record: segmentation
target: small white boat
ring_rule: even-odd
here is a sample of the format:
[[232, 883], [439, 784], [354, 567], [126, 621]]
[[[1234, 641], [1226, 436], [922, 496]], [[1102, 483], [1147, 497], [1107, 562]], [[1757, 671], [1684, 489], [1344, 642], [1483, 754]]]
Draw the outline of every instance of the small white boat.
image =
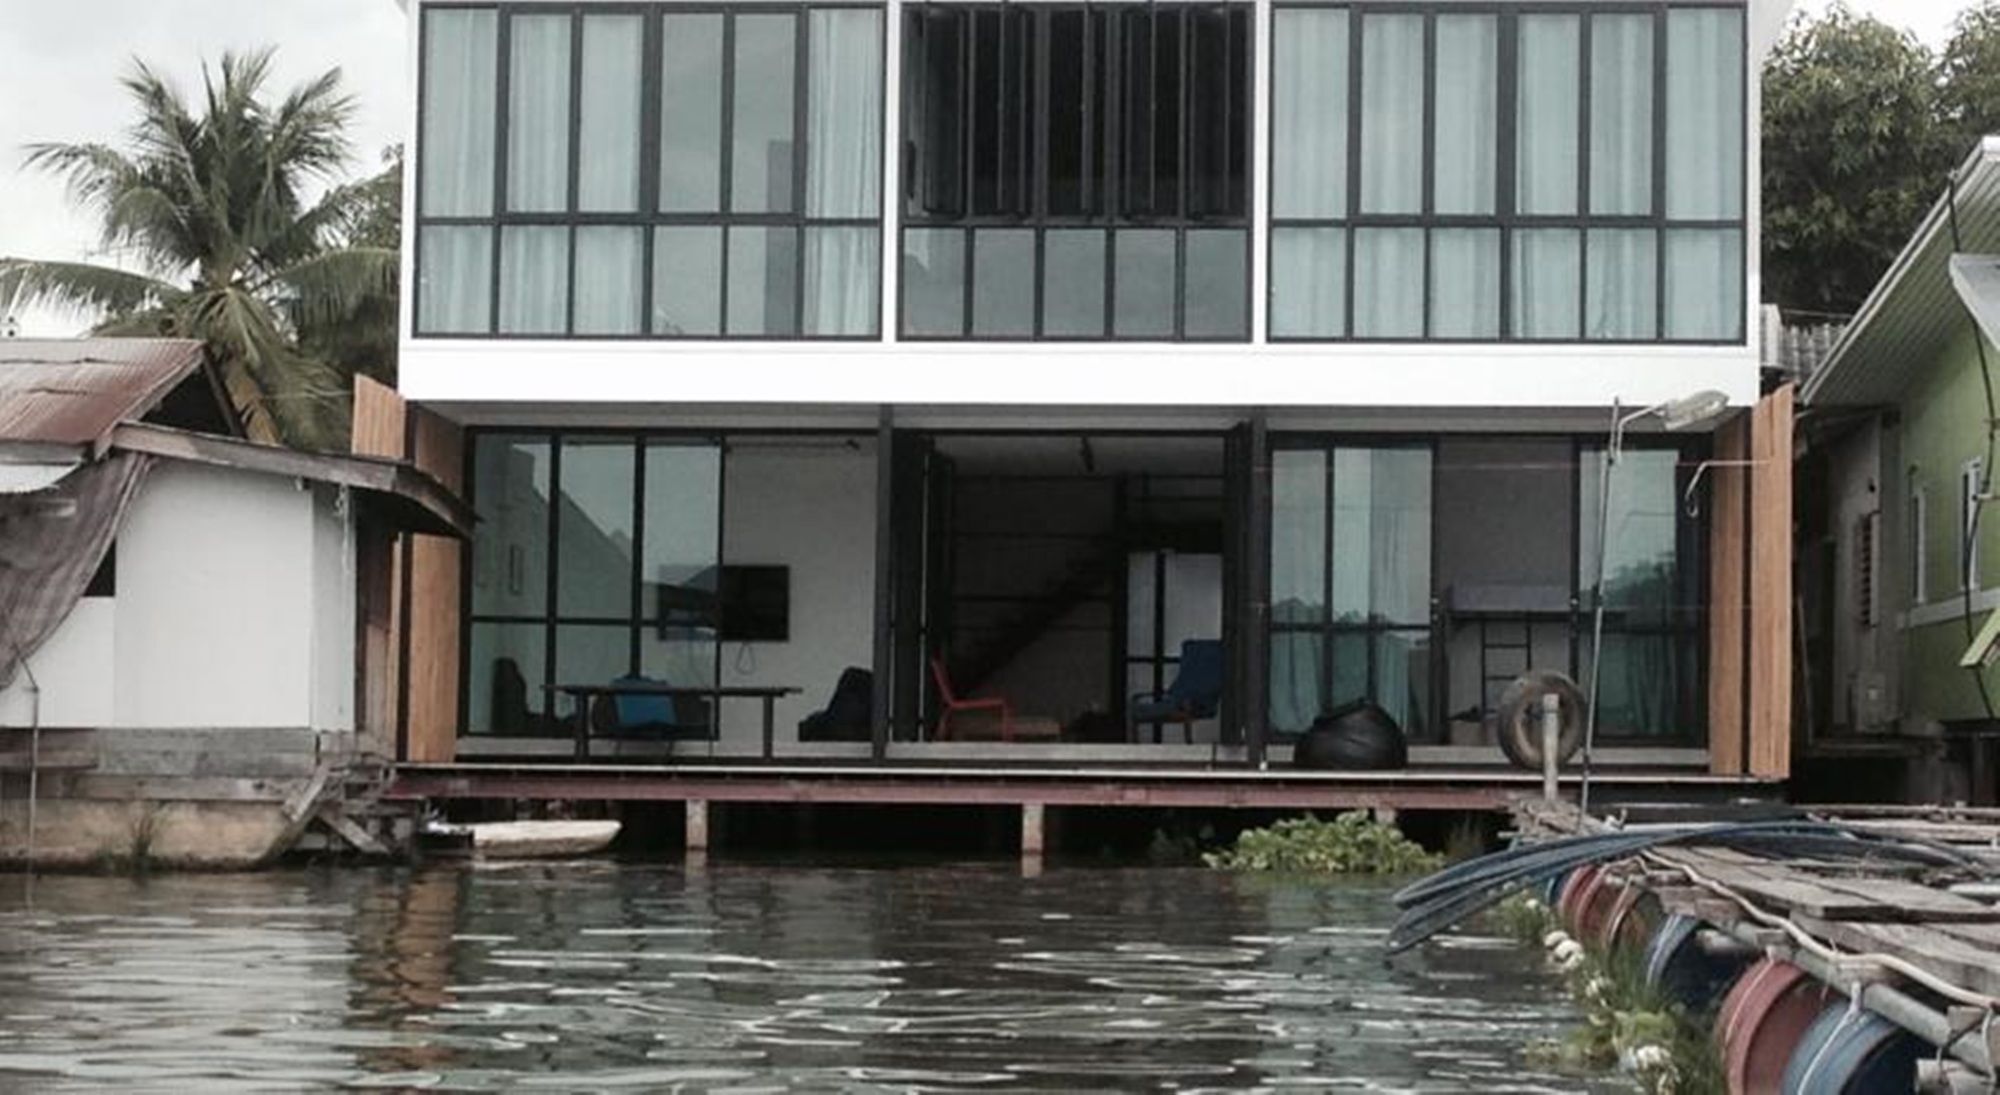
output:
[[472, 854], [487, 859], [569, 858], [599, 853], [610, 845], [621, 829], [621, 822], [610, 820], [543, 820], [477, 823], [452, 827], [470, 834]]

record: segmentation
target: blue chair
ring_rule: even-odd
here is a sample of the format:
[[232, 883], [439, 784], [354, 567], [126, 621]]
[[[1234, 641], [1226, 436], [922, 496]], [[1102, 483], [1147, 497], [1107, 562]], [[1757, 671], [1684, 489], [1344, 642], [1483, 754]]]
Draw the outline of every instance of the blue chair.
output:
[[1217, 715], [1224, 684], [1224, 654], [1222, 641], [1213, 639], [1193, 639], [1182, 642], [1177, 674], [1165, 692], [1139, 692], [1132, 696], [1128, 705], [1128, 740], [1137, 742], [1137, 727], [1150, 723], [1153, 727], [1155, 745], [1162, 740], [1164, 723], [1179, 723], [1183, 727], [1184, 741], [1192, 743], [1192, 723]]

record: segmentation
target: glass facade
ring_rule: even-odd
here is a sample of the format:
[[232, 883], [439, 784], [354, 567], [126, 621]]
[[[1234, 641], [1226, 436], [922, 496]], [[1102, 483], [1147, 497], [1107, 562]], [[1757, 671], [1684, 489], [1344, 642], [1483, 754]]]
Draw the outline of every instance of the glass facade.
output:
[[873, 338], [879, 333], [883, 14], [878, 8], [789, 6], [713, 9], [676, 5], [628, 9], [582, 6], [563, 9], [438, 8], [424, 12], [416, 334], [446, 336], [720, 338]]
[[1739, 6], [1535, 6], [1524, 11], [1457, 10], [1386, 3], [1281, 7], [1273, 13], [1269, 331], [1273, 339], [1465, 340], [1739, 342], [1744, 338], [1744, 11]]

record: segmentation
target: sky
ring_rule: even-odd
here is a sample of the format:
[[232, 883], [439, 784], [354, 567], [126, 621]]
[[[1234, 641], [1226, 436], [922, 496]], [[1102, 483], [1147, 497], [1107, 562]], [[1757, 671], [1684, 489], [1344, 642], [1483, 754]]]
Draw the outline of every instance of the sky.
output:
[[[276, 45], [275, 85], [283, 89], [331, 67], [340, 67], [361, 108], [352, 134], [358, 153], [356, 173], [372, 166], [381, 149], [404, 138], [406, 73], [405, 16], [391, 0], [0, 0], [0, 201], [0, 255], [101, 262], [93, 220], [70, 207], [59, 181], [20, 168], [24, 145], [39, 141], [119, 141], [131, 114], [116, 80], [138, 56], [195, 93], [203, 60], [214, 62], [227, 50]], [[1942, 43], [1963, 0], [1851, 0], [1851, 6], [1912, 30], [1934, 46]], [[17, 317], [23, 336], [76, 334], [86, 321], [74, 316], [38, 312]], [[1802, 8], [1824, 8], [1826, 0], [1803, 0]]]

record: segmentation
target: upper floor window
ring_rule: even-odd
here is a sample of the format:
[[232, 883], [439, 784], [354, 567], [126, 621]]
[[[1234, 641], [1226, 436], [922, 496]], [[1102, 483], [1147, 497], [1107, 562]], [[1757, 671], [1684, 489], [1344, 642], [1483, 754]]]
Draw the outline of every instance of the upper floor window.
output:
[[1251, 25], [1248, 5], [1155, 3], [1140, 5], [912, 5], [903, 25], [902, 334], [910, 338], [1240, 340], [1249, 337], [1248, 250]]
[[588, 4], [558, 7], [426, 9], [423, 22], [415, 332], [421, 335], [728, 337], [873, 337], [878, 333], [883, 20], [880, 8], [774, 5], [722, 9], [676, 4], [626, 7]]
[[1478, 340], [1740, 342], [1744, 336], [1744, 12], [1740, 6], [1620, 5], [1569, 10], [1352, 4], [1279, 7], [1272, 24], [1270, 332], [1274, 339]]

